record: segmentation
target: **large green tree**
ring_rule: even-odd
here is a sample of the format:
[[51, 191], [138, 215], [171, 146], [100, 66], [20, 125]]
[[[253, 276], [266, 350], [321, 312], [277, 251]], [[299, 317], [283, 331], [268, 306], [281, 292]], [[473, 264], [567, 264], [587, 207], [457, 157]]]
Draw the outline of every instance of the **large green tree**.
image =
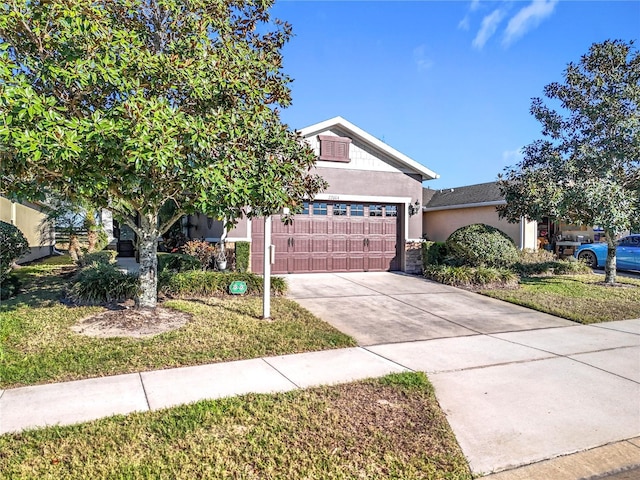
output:
[[[320, 191], [326, 183], [310, 171], [316, 161], [310, 149], [280, 121], [278, 108], [290, 105], [289, 79], [282, 71], [281, 49], [291, 36], [291, 26], [268, 16], [272, 0], [11, 0], [0, 5], [0, 150], [3, 193], [33, 197], [50, 191], [110, 209], [137, 233], [140, 258], [140, 307], [156, 307], [156, 241], [182, 214], [199, 211], [233, 224], [243, 215], [258, 215], [301, 204], [301, 200]], [[174, 203], [174, 216], [161, 222], [158, 213], [167, 202]]]
[[539, 97], [532, 100], [531, 112], [542, 125], [543, 139], [536, 140], [524, 148], [524, 159], [514, 167], [509, 167], [499, 178], [499, 186], [508, 204], [499, 208], [500, 215], [511, 221], [518, 221], [522, 216], [537, 220], [547, 216], [569, 223], [602, 227], [608, 248], [605, 276], [606, 283], [616, 283], [616, 237], [621, 233], [640, 226], [640, 70], [640, 57], [632, 42], [607, 41], [593, 45], [577, 64], [570, 63], [564, 73], [564, 82], [548, 84], [543, 91], [557, 109], [545, 105]]

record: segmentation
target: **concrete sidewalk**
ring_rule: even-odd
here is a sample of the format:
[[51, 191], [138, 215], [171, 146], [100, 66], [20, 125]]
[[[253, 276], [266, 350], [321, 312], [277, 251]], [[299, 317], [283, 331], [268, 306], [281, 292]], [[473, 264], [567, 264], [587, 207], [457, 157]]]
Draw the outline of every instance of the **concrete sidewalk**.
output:
[[[333, 350], [172, 369], [12, 389], [0, 392], [0, 434], [36, 427], [71, 424], [119, 414], [160, 409], [201, 400], [244, 394], [278, 392], [324, 384], [335, 384], [409, 370], [427, 371], [443, 408], [474, 473], [479, 474], [507, 470], [621, 441], [624, 447], [615, 447], [616, 456], [604, 455], [610, 460], [601, 464], [601, 468], [609, 468], [612, 460], [618, 469], [640, 465], [640, 375], [640, 319], [607, 324], [490, 335], [481, 335]], [[527, 471], [527, 476], [502, 476], [498, 479], [540, 478]], [[586, 469], [585, 457], [580, 457], [579, 465]]]
[[0, 434], [53, 425], [65, 425], [97, 419], [117, 414], [161, 409], [206, 399], [213, 399], [251, 393], [272, 393], [325, 384], [343, 383], [366, 378], [383, 376], [389, 373], [407, 371], [403, 367], [361, 348], [341, 349], [179, 368], [120, 375], [61, 383], [31, 386], [0, 391]]
[[437, 397], [475, 475], [496, 472], [496, 480], [545, 479], [561, 480], [589, 478], [615, 471], [635, 473], [640, 464], [640, 319], [584, 326], [413, 277], [386, 273], [298, 276], [290, 281], [291, 295], [326, 320], [357, 337], [359, 347], [138, 373], [0, 391], [0, 434], [56, 424], [64, 425], [138, 411], [156, 410], [195, 401], [250, 393], [278, 392], [317, 385], [341, 383], [408, 370], [426, 372], [435, 388]]

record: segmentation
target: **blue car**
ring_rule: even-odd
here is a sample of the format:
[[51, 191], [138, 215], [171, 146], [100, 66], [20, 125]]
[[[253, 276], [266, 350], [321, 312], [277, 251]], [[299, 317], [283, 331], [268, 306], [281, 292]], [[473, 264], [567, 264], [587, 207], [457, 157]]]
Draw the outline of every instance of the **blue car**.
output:
[[[616, 254], [616, 268], [622, 270], [640, 270], [640, 234], [634, 234], [622, 238], [617, 241]], [[605, 267], [608, 247], [606, 243], [592, 243], [582, 245], [577, 248], [574, 254], [575, 257], [583, 261], [593, 268]]]

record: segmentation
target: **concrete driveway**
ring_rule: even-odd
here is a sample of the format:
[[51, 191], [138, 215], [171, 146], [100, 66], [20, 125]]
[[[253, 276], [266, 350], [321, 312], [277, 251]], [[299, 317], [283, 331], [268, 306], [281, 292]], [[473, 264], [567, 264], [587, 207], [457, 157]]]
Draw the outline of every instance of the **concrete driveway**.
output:
[[[640, 319], [583, 326], [555, 317], [412, 276], [389, 273], [337, 273], [287, 276], [290, 297], [340, 330], [351, 335], [367, 350], [410, 370], [426, 372], [435, 388], [437, 397], [475, 474], [502, 471], [543, 461], [545, 470], [530, 471], [499, 478], [563, 479], [592, 478], [596, 475], [640, 465]], [[582, 473], [572, 470], [566, 476], [551, 463], [576, 452], [583, 452], [575, 463]]]
[[384, 272], [366, 273], [300, 274], [286, 276], [289, 286], [288, 296], [318, 316], [354, 338], [363, 346], [411, 341], [557, 327], [574, 326], [573, 322], [448, 286], [414, 276]]

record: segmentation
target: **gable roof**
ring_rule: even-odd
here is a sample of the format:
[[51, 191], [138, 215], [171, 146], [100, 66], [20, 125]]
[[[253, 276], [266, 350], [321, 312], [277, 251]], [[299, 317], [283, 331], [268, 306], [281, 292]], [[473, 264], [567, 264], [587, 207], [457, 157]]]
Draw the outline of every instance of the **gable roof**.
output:
[[437, 179], [440, 176], [426, 167], [366, 132], [340, 116], [303, 128], [298, 131], [303, 137], [307, 138], [336, 127], [347, 132], [351, 136], [356, 138], [389, 157], [400, 164], [410, 172], [421, 175], [423, 180]]
[[496, 182], [478, 184], [448, 189], [436, 190], [425, 188], [423, 191], [423, 211], [432, 211], [459, 208], [488, 206], [505, 204], [506, 202], [501, 194]]

